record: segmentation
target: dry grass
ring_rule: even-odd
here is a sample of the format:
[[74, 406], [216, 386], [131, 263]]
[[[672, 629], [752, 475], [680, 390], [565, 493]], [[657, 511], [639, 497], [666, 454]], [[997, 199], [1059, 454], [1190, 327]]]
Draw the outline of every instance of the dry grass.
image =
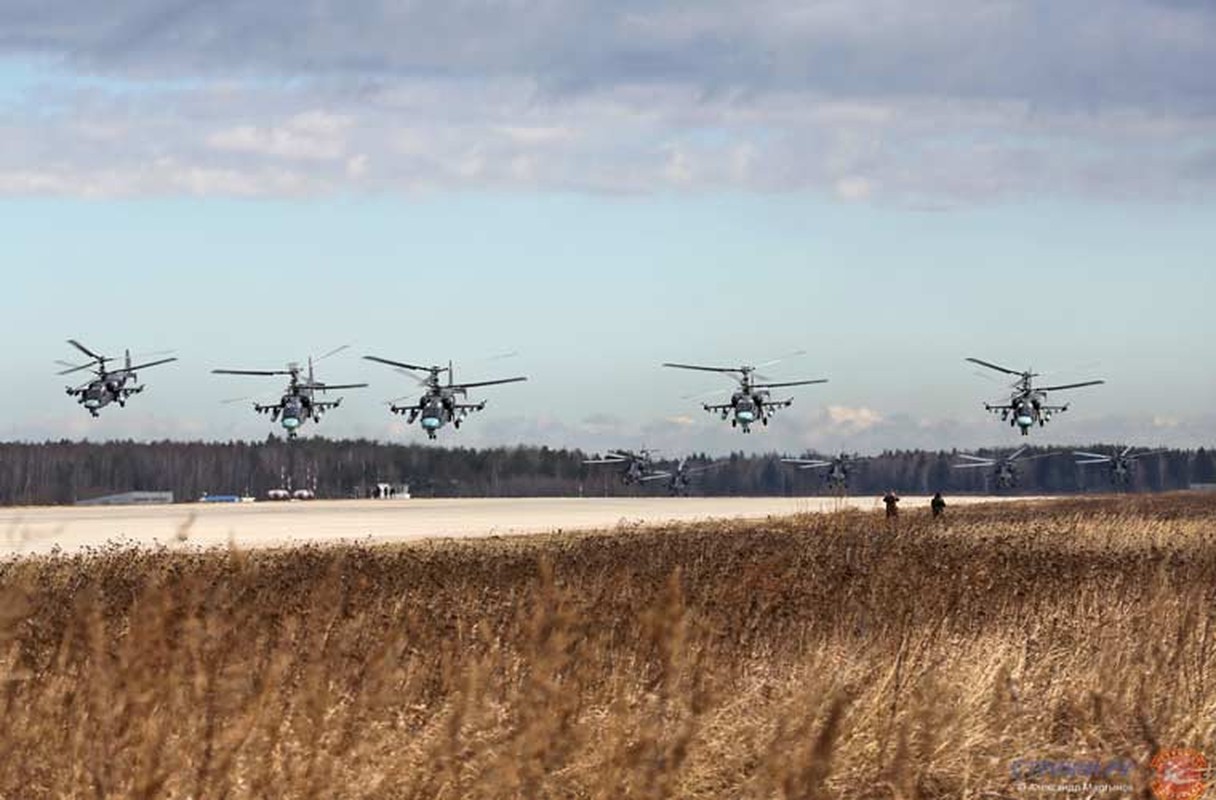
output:
[[579, 797], [934, 798], [1014, 795], [1009, 763], [1020, 757], [1129, 757], [1144, 765], [1158, 746], [1211, 746], [1216, 740], [1216, 637], [1216, 508], [1208, 497], [1180, 495], [958, 510], [942, 525], [914, 513], [889, 530], [881, 516], [856, 512], [767, 521], [393, 547], [304, 548], [281, 552], [143, 552], [112, 548], [82, 556], [13, 561], [0, 565], [0, 652], [4, 721], [0, 745], [0, 797]]

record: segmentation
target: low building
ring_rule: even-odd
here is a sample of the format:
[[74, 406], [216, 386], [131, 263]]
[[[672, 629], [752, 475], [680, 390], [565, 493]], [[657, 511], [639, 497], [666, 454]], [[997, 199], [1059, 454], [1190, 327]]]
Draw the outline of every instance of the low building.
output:
[[82, 506], [139, 505], [149, 505], [172, 504], [174, 500], [174, 494], [170, 491], [134, 491], [76, 501], [75, 505]]

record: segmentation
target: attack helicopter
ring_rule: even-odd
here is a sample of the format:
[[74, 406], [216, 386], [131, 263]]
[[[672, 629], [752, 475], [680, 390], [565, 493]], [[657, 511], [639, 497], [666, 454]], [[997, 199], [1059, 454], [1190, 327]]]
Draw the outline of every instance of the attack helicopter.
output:
[[799, 470], [828, 469], [824, 476], [824, 482], [830, 488], [837, 491], [845, 491], [848, 487], [848, 483], [855, 462], [862, 460], [866, 457], [841, 453], [840, 455], [830, 459], [814, 458], [781, 458], [782, 463], [796, 465]]
[[[728, 402], [719, 404], [703, 403], [703, 407], [707, 412], [720, 414], [722, 420], [730, 419], [732, 427], [740, 427], [743, 433], [750, 433], [751, 425], [758, 422], [767, 427], [769, 418], [775, 411], [792, 405], [793, 399], [771, 400], [771, 389], [827, 383], [827, 379], [804, 380], [787, 382], [772, 382], [767, 378], [756, 373], [757, 368], [763, 368], [779, 362], [774, 360], [758, 366], [722, 367], [666, 362], [661, 365], [670, 368], [710, 372], [729, 375], [739, 383], [739, 387], [732, 395]], [[757, 377], [765, 383], [755, 383]]]
[[723, 466], [727, 462], [719, 461], [695, 467], [689, 467], [687, 459], [680, 459], [672, 471], [661, 471], [639, 478], [640, 482], [650, 482], [668, 479], [667, 489], [671, 496], [686, 496], [691, 486], [692, 476]]
[[607, 451], [602, 458], [585, 459], [583, 463], [587, 465], [609, 464], [616, 465], [623, 465], [624, 469], [620, 472], [620, 480], [623, 485], [630, 485], [652, 480], [672, 477], [672, 472], [655, 469], [654, 455], [656, 451], [644, 448], [638, 451], [622, 450]]
[[1069, 405], [1048, 405], [1046, 393], [1104, 384], [1104, 380], [1094, 380], [1062, 385], [1034, 387], [1033, 379], [1041, 375], [1029, 370], [1021, 372], [979, 359], [970, 357], [965, 360], [1018, 378], [1012, 386], [1013, 391], [1007, 403], [985, 404], [985, 410], [1000, 414], [1002, 421], [1009, 421], [1011, 425], [1019, 428], [1023, 436], [1028, 435], [1030, 428], [1036, 423], [1042, 428], [1054, 413], [1068, 411]]
[[1043, 453], [1022, 457], [1027, 447], [1022, 447], [1007, 456], [995, 458], [976, 456], [965, 454], [957, 454], [967, 462], [951, 465], [957, 469], [993, 468], [992, 476], [997, 488], [1013, 488], [1017, 486], [1021, 478], [1016, 465], [1029, 461], [1059, 455], [1055, 452]]
[[1140, 459], [1165, 453], [1167, 449], [1160, 449], [1137, 453], [1132, 453], [1134, 446], [1129, 446], [1122, 450], [1107, 454], [1079, 451], [1072, 453], [1076, 458], [1076, 465], [1110, 464], [1110, 480], [1117, 486], [1125, 486], [1130, 483], [1136, 463]]
[[272, 422], [279, 421], [290, 439], [296, 438], [299, 428], [310, 419], [318, 424], [324, 412], [339, 406], [342, 401], [341, 396], [331, 401], [317, 399], [316, 393], [337, 390], [367, 387], [368, 383], [326, 384], [316, 380], [314, 364], [346, 349], [348, 344], [331, 351], [316, 359], [309, 357], [307, 363], [307, 377], [302, 379], [303, 369], [298, 362], [289, 362], [284, 370], [249, 370], [213, 369], [212, 374], [259, 376], [289, 376], [288, 386], [277, 403], [254, 403], [254, 410], [263, 414], [269, 414]]
[[[391, 413], [407, 415], [407, 424], [413, 424], [417, 419], [430, 440], [436, 439], [438, 430], [449, 422], [458, 430], [462, 421], [471, 413], [484, 410], [486, 401], [471, 403], [461, 401], [467, 397], [468, 389], [526, 381], [526, 377], [520, 376], [508, 378], [458, 384], [454, 382], [452, 362], [445, 366], [420, 366], [365, 354], [364, 359], [394, 367], [401, 371], [426, 372], [428, 377], [422, 378], [407, 372], [425, 387], [425, 391], [416, 404], [397, 405], [395, 400], [390, 402]], [[441, 382], [440, 375], [447, 373], [447, 383]]]
[[165, 358], [132, 366], [130, 350], [124, 352], [124, 367], [110, 371], [105, 365], [114, 359], [96, 353], [74, 339], [68, 339], [68, 343], [90, 358], [90, 362], [80, 365], [74, 365], [64, 361], [55, 362], [69, 368], [56, 374], [65, 375], [89, 369], [94, 371], [96, 377], [78, 387], [66, 386], [66, 393], [77, 398], [78, 403], [84, 406], [94, 418], [99, 416], [100, 409], [112, 402], [124, 408], [128, 398], [143, 391], [144, 385], [126, 385], [136, 384], [138, 379], [136, 371], [176, 361], [175, 357]]

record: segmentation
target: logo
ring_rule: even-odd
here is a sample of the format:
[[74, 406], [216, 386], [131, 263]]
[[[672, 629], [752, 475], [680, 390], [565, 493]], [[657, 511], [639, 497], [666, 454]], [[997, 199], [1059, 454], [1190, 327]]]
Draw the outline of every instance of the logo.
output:
[[1151, 786], [1154, 796], [1159, 800], [1198, 800], [1207, 788], [1208, 761], [1201, 753], [1193, 749], [1171, 749], [1161, 751], [1151, 759], [1150, 766], [1154, 772]]

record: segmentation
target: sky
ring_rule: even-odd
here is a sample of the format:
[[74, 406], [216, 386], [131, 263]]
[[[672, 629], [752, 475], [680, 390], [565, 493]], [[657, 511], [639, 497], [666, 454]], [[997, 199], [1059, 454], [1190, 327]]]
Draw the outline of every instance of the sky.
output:
[[[0, 234], [6, 246], [0, 323], [10, 390], [0, 408], [0, 438], [262, 439], [273, 427], [234, 397], [271, 397], [281, 387], [271, 379], [214, 377], [213, 367], [271, 369], [350, 344], [320, 366], [323, 381], [369, 381], [324, 420], [317, 433], [418, 443], [425, 435], [387, 412], [384, 401], [416, 391], [406, 377], [357, 357], [366, 353], [423, 364], [454, 360], [461, 380], [527, 375], [530, 382], [486, 390], [487, 410], [438, 444], [661, 448], [666, 452], [934, 449], [1022, 444], [981, 405], [1002, 398], [1006, 384], [964, 362], [967, 355], [1046, 373], [1054, 383], [1103, 377], [1108, 385], [1069, 393], [1073, 408], [1033, 435], [1033, 442], [1216, 445], [1213, 301], [1216, 275], [1216, 5], [1204, 0], [834, 2], [457, 0], [448, 3], [118, 0], [110, 4], [17, 0], [0, 5]], [[747, 437], [700, 410], [701, 394], [731, 388], [730, 380], [660, 368], [664, 360], [740, 366], [787, 357], [765, 371], [775, 379], [828, 378], [830, 383], [793, 390], [794, 405]], [[94, 421], [65, 394], [53, 360], [74, 358], [69, 336], [107, 354], [172, 350], [180, 361], [146, 372], [147, 393]]]

